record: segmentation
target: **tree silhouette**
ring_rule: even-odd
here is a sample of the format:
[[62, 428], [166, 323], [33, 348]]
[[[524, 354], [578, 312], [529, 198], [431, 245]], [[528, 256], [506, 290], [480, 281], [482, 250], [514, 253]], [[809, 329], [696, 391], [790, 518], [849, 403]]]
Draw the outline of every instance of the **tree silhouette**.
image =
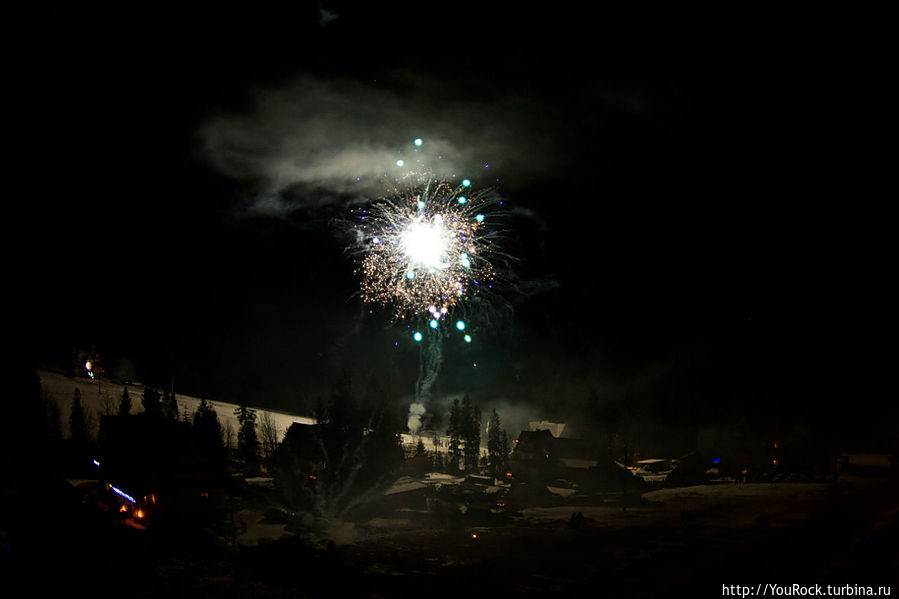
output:
[[509, 450], [508, 443], [508, 436], [506, 432], [502, 427], [499, 415], [494, 408], [492, 411], [488, 427], [487, 440], [487, 447], [488, 451], [487, 460], [488, 470], [495, 476], [502, 476], [506, 471]]
[[350, 390], [344, 386], [335, 388], [328, 403], [320, 402], [315, 411], [316, 423], [312, 433], [321, 456], [322, 469], [317, 475], [315, 499], [323, 508], [338, 512], [352, 508], [367, 497], [370, 491], [386, 481], [403, 463], [404, 453], [399, 433], [405, 427], [405, 413], [396, 409], [383, 398], [374, 397], [375, 401], [357, 401]]
[[200, 403], [197, 410], [193, 416], [193, 425], [200, 436], [209, 444], [221, 448], [223, 445], [223, 428], [216, 412], [212, 405], [203, 398]]
[[470, 471], [477, 470], [479, 462], [480, 452], [480, 437], [481, 415], [480, 408], [472, 403], [467, 393], [463, 398], [461, 406], [462, 439], [464, 443], [464, 448], [463, 453], [465, 469]]
[[123, 389], [119, 406], [119, 415], [124, 416], [129, 415], [132, 408], [132, 401], [129, 394], [127, 385]]
[[174, 392], [170, 393], [164, 391], [163, 402], [163, 410], [164, 418], [167, 423], [176, 423], [179, 419], [179, 411], [177, 401]]
[[48, 446], [53, 454], [57, 454], [62, 447], [63, 443], [63, 438], [60, 409], [58, 405], [49, 394], [42, 390], [41, 393], [41, 399], [46, 411], [47, 433]]
[[146, 413], [153, 416], [162, 416], [162, 406], [159, 392], [155, 389], [151, 387], [145, 387], [143, 393], [141, 400], [143, 406]]
[[248, 471], [253, 472], [258, 471], [259, 465], [259, 443], [256, 428], [257, 414], [255, 410], [249, 408], [245, 405], [242, 405], [236, 409], [234, 413], [238, 420], [237, 449], [239, 457], [244, 460]]
[[449, 418], [449, 426], [447, 432], [449, 439], [447, 465], [450, 471], [455, 473], [459, 469], [462, 456], [463, 430], [463, 425], [462, 410], [457, 398], [450, 407]]
[[419, 438], [414, 451], [414, 457], [422, 457], [426, 455], [425, 445], [420, 437]]
[[69, 419], [69, 437], [67, 441], [68, 445], [66, 459], [68, 469], [75, 473], [83, 473], [86, 466], [89, 444], [89, 427], [88, 416], [82, 402], [80, 389], [76, 388], [73, 395]]
[[443, 472], [445, 468], [445, 462], [442, 454], [439, 450], [435, 448], [434, 455], [432, 461], [432, 465], [435, 471]]
[[276, 423], [270, 414], [264, 411], [259, 419], [259, 424], [261, 440], [261, 447], [265, 458], [270, 457], [274, 452], [279, 442], [280, 433]]
[[69, 420], [69, 438], [70, 442], [75, 448], [80, 449], [86, 447], [88, 439], [87, 425], [84, 408], [81, 399], [81, 394], [80, 389], [75, 388], [73, 395]]

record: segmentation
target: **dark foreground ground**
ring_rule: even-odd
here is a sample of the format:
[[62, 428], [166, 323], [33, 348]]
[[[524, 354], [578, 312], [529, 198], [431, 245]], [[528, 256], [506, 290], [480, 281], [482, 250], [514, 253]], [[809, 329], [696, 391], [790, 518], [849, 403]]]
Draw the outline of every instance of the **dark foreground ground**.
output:
[[114, 597], [432, 597], [552, 595], [590, 597], [722, 596], [723, 585], [793, 584], [890, 585], [899, 592], [899, 479], [845, 478], [833, 484], [738, 484], [658, 490], [624, 512], [619, 506], [535, 508], [477, 524], [465, 519], [439, 520], [417, 513], [343, 526], [349, 533], [332, 547], [295, 536], [232, 551], [227, 543], [202, 532], [188, 533], [189, 527], [153, 532], [113, 526], [83, 515], [65, 525], [55, 524], [52, 515], [34, 520], [26, 557], [5, 551], [2, 576], [8, 591], [19, 580], [24, 586], [3, 596], [91, 595]]

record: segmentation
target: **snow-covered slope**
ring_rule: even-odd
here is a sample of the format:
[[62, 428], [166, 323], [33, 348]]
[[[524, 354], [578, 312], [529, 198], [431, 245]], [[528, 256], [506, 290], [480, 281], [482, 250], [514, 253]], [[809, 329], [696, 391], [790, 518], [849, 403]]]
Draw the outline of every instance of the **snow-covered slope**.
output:
[[[104, 381], [99, 382], [84, 378], [73, 378], [47, 371], [38, 371], [42, 391], [47, 399], [54, 401], [59, 407], [64, 436], [68, 434], [68, 421], [75, 388], [80, 389], [83, 404], [90, 415], [89, 421], [94, 425], [93, 434], [97, 433], [100, 416], [109, 413], [113, 414], [117, 413], [124, 386]], [[291, 423], [314, 424], [314, 419], [307, 417], [255, 407], [257, 414], [257, 424], [263, 413], [268, 413], [274, 421], [282, 438]], [[238, 425], [234, 412], [238, 406], [234, 404], [206, 399], [216, 411], [224, 429], [229, 422], [236, 436]], [[176, 398], [180, 413], [186, 411], [192, 416], [202, 399], [176, 393]], [[144, 388], [142, 384], [133, 384], [128, 386], [132, 407], [131, 413], [142, 412], [141, 398]]]

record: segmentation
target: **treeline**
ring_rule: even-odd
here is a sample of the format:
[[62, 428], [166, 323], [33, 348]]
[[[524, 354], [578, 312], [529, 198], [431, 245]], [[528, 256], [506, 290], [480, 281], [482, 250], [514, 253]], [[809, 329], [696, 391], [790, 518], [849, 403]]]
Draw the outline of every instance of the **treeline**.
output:
[[[161, 427], [176, 427], [193, 435], [201, 446], [205, 446], [213, 453], [220, 453], [222, 458], [230, 458], [238, 468], [250, 474], [259, 473], [263, 463], [275, 450], [281, 432], [271, 416], [264, 411], [260, 418], [256, 411], [246, 406], [240, 406], [234, 411], [239, 425], [236, 432], [228, 421], [223, 425], [211, 403], [203, 398], [194, 413], [189, 412], [186, 406], [180, 410], [175, 394], [145, 386], [139, 400], [144, 412], [134, 413], [134, 401], [128, 387], [124, 387], [115, 410], [106, 405], [106, 416], [145, 418], [154, 422]], [[62, 420], [58, 404], [44, 393], [40, 393], [44, 419], [45, 435], [52, 453], [60, 457], [68, 470], [82, 470], [98, 441], [93, 434], [97, 429], [96, 414], [84, 405], [80, 388], [76, 388], [70, 401], [67, 438], [63, 433]]]
[[[296, 495], [310, 492], [314, 504], [331, 511], [342, 511], [363, 500], [369, 491], [386, 482], [402, 467], [405, 457], [401, 436], [406, 430], [407, 406], [390, 398], [379, 386], [372, 384], [364, 394], [355, 394], [348, 385], [338, 386], [327, 400], [321, 400], [312, 408], [317, 424], [305, 426], [311, 439], [299, 449], [285, 448], [281, 440], [284, 431], [279, 431], [270, 415], [242, 405], [234, 413], [238, 424], [235, 431], [229, 421], [222, 422], [211, 403], [203, 399], [193, 413], [179, 404], [175, 394], [145, 386], [140, 395], [134, 395], [134, 388], [124, 387], [116, 405], [106, 405], [104, 410], [111, 421], [135, 418], [160, 431], [159, 444], [165, 444], [167, 438], [193, 439], [192, 443], [227, 461], [231, 470], [253, 475], [265, 472], [275, 477], [280, 485], [298, 487]], [[428, 454], [431, 468], [449, 472], [486, 472], [500, 476], [507, 470], [509, 438], [495, 409], [485, 419], [479, 407], [467, 395], [451, 404], [446, 432], [450, 440], [448, 453], [437, 451]], [[101, 440], [94, 438], [95, 414], [85, 406], [78, 388], [72, 394], [68, 422], [68, 436], [64, 438], [59, 406], [43, 394], [43, 406], [46, 435], [62, 468], [73, 474], [90, 472], [91, 461]], [[487, 435], [487, 453], [481, 457], [482, 426]], [[415, 454], [425, 455], [420, 442]], [[297, 463], [318, 465], [298, 468]], [[296, 451], [301, 455], [289, 456], [290, 451]]]
[[[481, 410], [466, 393], [461, 400], [454, 400], [449, 411], [449, 421], [446, 433], [449, 441], [445, 460], [438, 448], [439, 439], [435, 436], [433, 456], [430, 463], [437, 470], [451, 473], [464, 472], [478, 472], [485, 468], [488, 474], [500, 476], [506, 472], [510, 449], [510, 442], [507, 432], [503, 427], [499, 415], [494, 408], [491, 412], [486, 429], [487, 441], [487, 455], [481, 458], [481, 438], [482, 416]], [[427, 451], [423, 441], [420, 437], [413, 455], [419, 457], [427, 456]]]

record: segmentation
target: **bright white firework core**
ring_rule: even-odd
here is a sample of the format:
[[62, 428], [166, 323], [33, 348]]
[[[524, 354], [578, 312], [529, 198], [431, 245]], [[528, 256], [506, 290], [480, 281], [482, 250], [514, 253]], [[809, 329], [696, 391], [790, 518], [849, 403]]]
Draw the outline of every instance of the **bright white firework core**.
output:
[[448, 264], [445, 259], [448, 247], [448, 233], [441, 220], [435, 219], [432, 223], [416, 219], [400, 235], [401, 250], [408, 260], [412, 267], [421, 267], [431, 270], [441, 270], [446, 268]]
[[476, 215], [483, 214], [482, 208], [495, 202], [495, 196], [487, 189], [473, 191], [462, 205], [458, 201], [461, 188], [448, 181], [410, 173], [407, 177], [410, 184], [395, 189], [392, 197], [381, 198], [359, 214], [362, 218], [354, 219], [357, 244], [351, 247], [357, 255], [358, 272], [362, 275], [361, 291], [364, 301], [394, 306], [394, 319], [422, 315], [426, 322], [432, 319], [442, 320], [454, 306], [478, 293], [495, 274], [490, 258], [497, 255], [495, 239]]

